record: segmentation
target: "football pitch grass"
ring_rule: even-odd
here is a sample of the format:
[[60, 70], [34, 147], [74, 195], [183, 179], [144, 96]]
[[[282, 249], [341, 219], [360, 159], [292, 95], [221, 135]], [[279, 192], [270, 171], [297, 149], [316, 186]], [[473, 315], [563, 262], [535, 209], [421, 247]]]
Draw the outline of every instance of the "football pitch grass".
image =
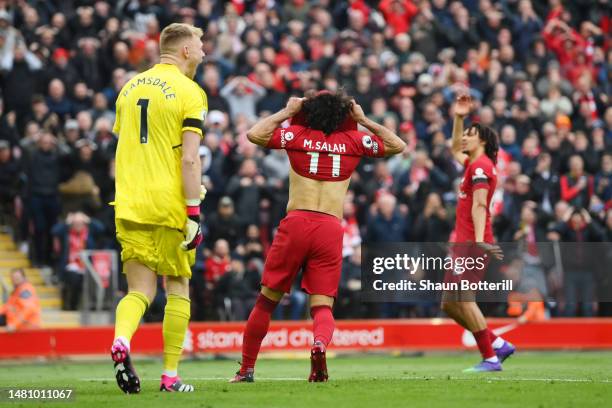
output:
[[74, 388], [75, 400], [68, 402], [0, 402], [2, 406], [18, 407], [44, 406], [115, 407], [262, 407], [307, 408], [410, 407], [599, 407], [610, 406], [612, 399], [612, 352], [520, 352], [506, 361], [503, 372], [483, 374], [463, 374], [462, 369], [472, 366], [479, 359], [476, 351], [455, 354], [426, 354], [422, 356], [393, 356], [373, 355], [343, 356], [327, 359], [331, 380], [327, 383], [308, 383], [309, 363], [307, 359], [280, 360], [263, 358], [258, 363], [255, 383], [228, 384], [227, 380], [235, 373], [239, 365], [233, 360], [184, 361], [179, 368], [184, 381], [195, 385], [197, 391], [191, 394], [163, 393], [158, 392], [161, 361], [135, 358], [136, 368], [142, 380], [142, 392], [137, 395], [123, 395], [116, 386], [111, 362], [74, 362], [0, 364], [0, 388]]

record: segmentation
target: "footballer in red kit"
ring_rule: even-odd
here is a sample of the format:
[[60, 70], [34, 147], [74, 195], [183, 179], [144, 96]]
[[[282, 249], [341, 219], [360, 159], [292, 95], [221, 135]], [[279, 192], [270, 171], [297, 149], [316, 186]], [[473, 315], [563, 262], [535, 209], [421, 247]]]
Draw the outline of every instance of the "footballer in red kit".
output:
[[[490, 158], [486, 154], [482, 154], [471, 163], [469, 158], [464, 161], [464, 174], [459, 187], [458, 202], [456, 210], [455, 243], [451, 250], [454, 257], [469, 257], [474, 258], [485, 255], [485, 250], [475, 244], [476, 240], [474, 222], [471, 211], [474, 207], [474, 192], [478, 190], [486, 190], [486, 211], [483, 243], [494, 244], [490, 215], [490, 204], [497, 182], [495, 166]], [[475, 283], [484, 279], [490, 258], [485, 256], [483, 268], [468, 268], [460, 274], [455, 274], [448, 271], [445, 277], [445, 282], [458, 282], [463, 279]]]
[[[340, 218], [326, 213], [297, 209], [290, 212], [279, 228], [266, 262], [262, 284], [267, 287], [289, 292], [293, 281], [303, 264], [302, 288], [309, 294], [316, 294], [336, 297], [341, 272], [343, 231]], [[292, 169], [299, 176], [322, 181], [347, 181], [363, 156], [376, 157], [384, 157], [384, 144], [378, 136], [366, 134], [346, 127], [327, 136], [320, 130], [311, 129], [293, 121], [292, 125], [285, 129], [276, 129], [266, 147], [273, 149], [286, 149]], [[312, 255], [304, 265], [310, 251]]]
[[490, 203], [497, 184], [497, 173], [494, 165], [492, 161], [486, 154], [482, 154], [473, 163], [468, 159], [463, 163], [464, 167], [464, 175], [461, 182], [456, 213], [456, 242], [475, 242], [474, 222], [472, 218], [473, 194], [476, 190], [483, 189], [487, 191], [486, 202], [486, 222], [484, 232], [484, 242], [489, 243], [494, 242], [490, 216]]
[[[493, 130], [476, 122], [464, 130], [463, 125], [464, 117], [470, 114], [473, 107], [471, 99], [468, 95], [460, 95], [453, 106], [455, 114], [452, 139], [452, 152], [456, 160], [464, 166], [464, 174], [460, 185], [456, 215], [455, 242], [451, 250], [453, 257], [484, 258], [484, 262], [460, 271], [448, 270], [445, 276], [445, 282], [457, 282], [464, 280], [474, 283], [484, 279], [488, 264], [491, 259], [503, 259], [503, 254], [500, 248], [495, 242], [491, 226], [490, 211], [491, 200], [497, 184], [497, 176], [495, 165], [497, 160], [498, 144], [497, 136]], [[473, 334], [482, 357], [482, 362], [466, 371], [473, 372], [502, 371], [501, 363], [515, 352], [515, 347], [510, 343], [497, 336], [487, 327], [487, 323], [475, 300], [475, 294], [471, 291], [444, 291], [442, 299], [442, 310], [464, 328]]]
[[[289, 292], [296, 275], [302, 270], [302, 287], [310, 296], [310, 309], [313, 320], [314, 343], [311, 349], [311, 370], [309, 381], [322, 382], [328, 379], [325, 355], [326, 348], [332, 338], [335, 325], [331, 309], [335, 299], [341, 274], [343, 231], [341, 223], [344, 200], [352, 174], [363, 156], [384, 157], [402, 152], [406, 144], [390, 130], [368, 119], [359, 105], [345, 94], [324, 91], [301, 98], [290, 98], [284, 109], [260, 121], [251, 128], [247, 135], [250, 141], [263, 147], [286, 150], [290, 162], [289, 197], [286, 216], [280, 223], [266, 259], [262, 280], [262, 290], [248, 319], [244, 333], [241, 368], [230, 382], [252, 382], [254, 378], [254, 367], [262, 341], [268, 331], [271, 315], [284, 293]], [[291, 118], [291, 125], [282, 129], [281, 124]], [[369, 132], [358, 131], [358, 124], [366, 128]]]

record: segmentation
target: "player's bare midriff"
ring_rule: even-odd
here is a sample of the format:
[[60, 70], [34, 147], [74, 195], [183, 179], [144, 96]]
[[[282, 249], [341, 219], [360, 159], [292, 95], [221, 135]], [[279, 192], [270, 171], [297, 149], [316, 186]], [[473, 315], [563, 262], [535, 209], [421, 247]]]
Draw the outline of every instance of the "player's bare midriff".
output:
[[339, 182], [314, 180], [299, 175], [292, 169], [290, 169], [290, 181], [289, 198], [287, 208], [287, 212], [294, 210], [304, 210], [315, 211], [332, 215], [340, 219], [343, 217], [343, 202], [350, 182], [350, 178]]

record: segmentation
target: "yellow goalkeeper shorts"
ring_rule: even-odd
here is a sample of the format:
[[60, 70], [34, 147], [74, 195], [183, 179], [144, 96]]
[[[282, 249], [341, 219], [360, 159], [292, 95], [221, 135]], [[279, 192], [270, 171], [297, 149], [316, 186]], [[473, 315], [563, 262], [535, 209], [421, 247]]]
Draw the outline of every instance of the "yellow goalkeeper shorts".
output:
[[116, 226], [117, 238], [122, 247], [121, 258], [124, 263], [130, 260], [136, 261], [148, 267], [159, 275], [191, 277], [191, 267], [195, 262], [195, 250], [185, 251], [180, 248], [180, 244], [184, 239], [183, 233], [177, 229], [161, 226], [142, 224], [122, 219], [116, 219]]

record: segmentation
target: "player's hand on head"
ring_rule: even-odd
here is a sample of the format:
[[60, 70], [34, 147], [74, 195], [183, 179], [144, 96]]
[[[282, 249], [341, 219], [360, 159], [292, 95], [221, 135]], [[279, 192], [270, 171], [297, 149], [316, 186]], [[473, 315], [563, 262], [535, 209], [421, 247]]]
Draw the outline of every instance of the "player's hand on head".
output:
[[352, 100], [352, 103], [350, 113], [352, 119], [359, 123], [361, 123], [366, 117], [364, 112], [361, 106], [354, 100]]
[[473, 102], [471, 96], [468, 94], [464, 93], [459, 95], [456, 99], [455, 106], [455, 115], [462, 117], [468, 116], [473, 108]]
[[299, 112], [302, 108], [304, 100], [304, 98], [292, 97], [288, 100], [285, 110], [292, 116], [293, 116]]

